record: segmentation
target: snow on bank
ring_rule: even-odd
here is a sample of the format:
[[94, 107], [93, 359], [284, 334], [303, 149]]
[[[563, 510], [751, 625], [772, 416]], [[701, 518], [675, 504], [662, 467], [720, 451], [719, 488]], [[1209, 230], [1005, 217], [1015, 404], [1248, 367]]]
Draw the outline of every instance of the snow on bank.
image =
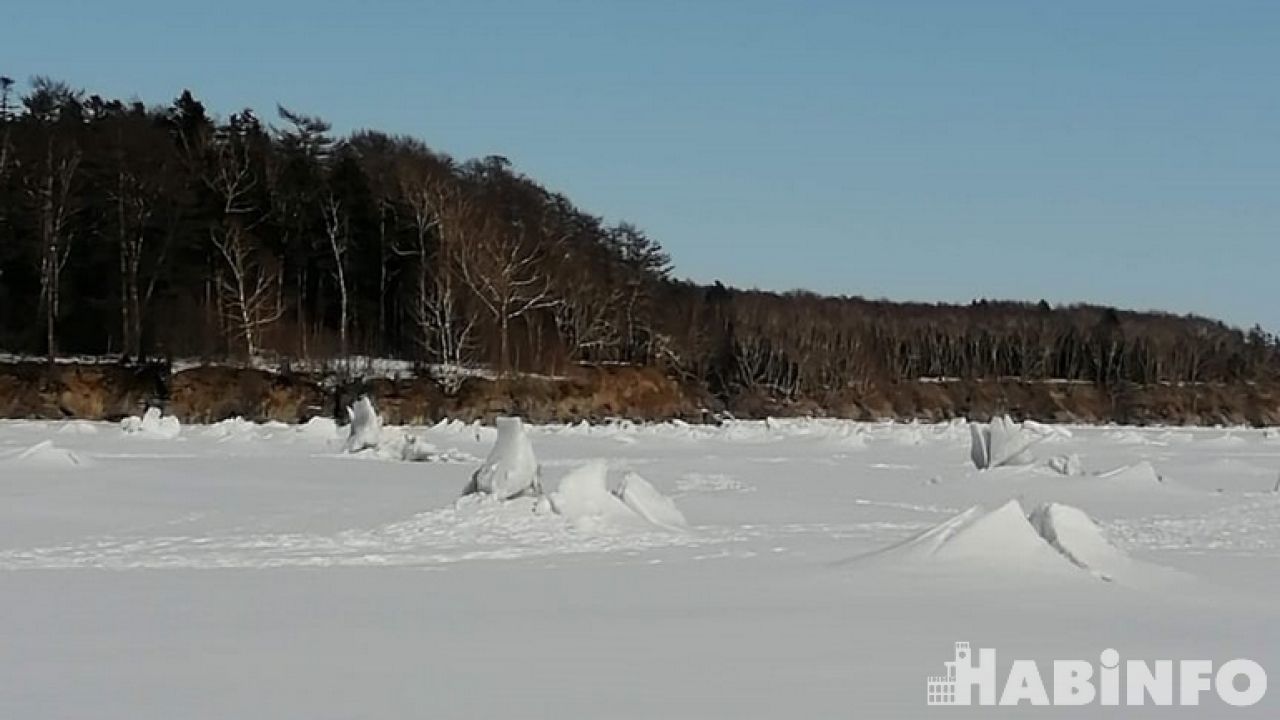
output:
[[[648, 423], [639, 423], [628, 420], [616, 420], [595, 424], [586, 422], [544, 425], [537, 428], [537, 433], [560, 436], [607, 438], [629, 445], [639, 438], [665, 439], [689, 442], [716, 441], [730, 443], [756, 444], [805, 441], [835, 445], [847, 449], [859, 449], [878, 436], [894, 442], [901, 442], [899, 431], [910, 424], [893, 425], [864, 423], [838, 419], [800, 418], [767, 418], [763, 420], [729, 420], [718, 423], [693, 424], [678, 420]], [[946, 432], [946, 426], [920, 426], [940, 436]], [[883, 432], [890, 427], [894, 428], [892, 432]]]

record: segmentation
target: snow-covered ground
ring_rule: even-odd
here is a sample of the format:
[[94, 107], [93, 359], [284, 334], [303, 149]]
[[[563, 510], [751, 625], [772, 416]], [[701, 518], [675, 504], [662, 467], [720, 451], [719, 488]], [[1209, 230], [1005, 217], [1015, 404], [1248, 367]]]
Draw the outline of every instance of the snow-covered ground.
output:
[[0, 421], [0, 718], [219, 718], [609, 718], [1234, 717], [1280, 717], [1280, 688], [1252, 708], [1230, 709], [1209, 692], [1197, 708], [927, 708], [924, 678], [940, 674], [956, 640], [998, 649], [1002, 665], [1015, 658], [1097, 660], [1103, 648], [1116, 648], [1124, 659], [1253, 659], [1280, 678], [1280, 435], [1257, 429], [1034, 428], [1036, 464], [977, 471], [968, 427], [788, 420], [706, 427], [681, 424], [529, 427], [545, 490], [554, 494], [562, 477], [596, 459], [608, 462], [608, 487], [626, 485], [671, 522], [574, 522], [531, 497], [458, 499], [496, 439], [494, 429], [453, 423], [427, 428], [384, 428], [379, 448], [344, 454], [345, 433], [326, 421], [297, 426], [237, 422], [175, 428], [154, 419], [125, 428], [105, 423]]

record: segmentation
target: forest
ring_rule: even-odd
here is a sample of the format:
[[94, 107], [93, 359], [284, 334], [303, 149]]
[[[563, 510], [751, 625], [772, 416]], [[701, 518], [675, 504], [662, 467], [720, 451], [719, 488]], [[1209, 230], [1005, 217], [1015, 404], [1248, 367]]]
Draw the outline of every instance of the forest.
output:
[[1280, 343], [1260, 328], [1244, 331], [1201, 317], [1040, 302], [976, 301], [967, 305], [926, 304], [701, 285], [678, 279], [661, 244], [633, 223], [608, 222], [520, 171], [503, 156], [458, 160], [416, 139], [363, 129], [340, 137], [318, 116], [279, 106], [268, 120], [251, 109], [215, 115], [188, 90], [164, 107], [101, 97], [40, 76], [24, 86], [0, 77], [0, 350], [27, 355], [116, 355], [126, 361], [181, 358], [236, 361], [342, 358], [357, 355], [411, 360], [423, 367], [484, 366], [507, 372], [558, 374], [578, 365], [649, 365], [719, 395], [750, 392], [788, 400], [872, 384], [934, 378], [1078, 381], [1104, 385], [1262, 382], [1280, 377]]

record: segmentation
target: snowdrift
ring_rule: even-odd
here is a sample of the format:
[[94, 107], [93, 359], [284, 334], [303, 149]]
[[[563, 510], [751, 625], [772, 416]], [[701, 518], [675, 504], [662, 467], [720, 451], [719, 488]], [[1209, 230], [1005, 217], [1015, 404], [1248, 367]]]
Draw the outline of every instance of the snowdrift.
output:
[[45, 440], [27, 448], [7, 455], [1, 461], [8, 465], [14, 465], [31, 468], [73, 468], [91, 465], [88, 460], [67, 449], [56, 446], [52, 441]]
[[98, 428], [93, 422], [82, 420], [71, 420], [62, 424], [57, 431], [59, 434], [76, 435], [92, 435], [97, 434]]
[[402, 431], [389, 434], [385, 433], [383, 440], [376, 449], [376, 454], [385, 459], [407, 462], [459, 463], [478, 462], [480, 459], [467, 453], [452, 449], [441, 450], [425, 439]]
[[1098, 477], [1119, 483], [1123, 483], [1138, 486], [1147, 486], [1162, 483], [1163, 479], [1152, 464], [1147, 461], [1142, 461], [1135, 464], [1121, 467], [1107, 472], [1101, 473]]
[[1007, 416], [993, 418], [988, 425], [970, 423], [971, 445], [971, 459], [977, 469], [985, 469], [1015, 465], [1026, 465], [1035, 462], [1030, 452], [1031, 446], [1045, 439], [1046, 435], [1033, 433], [1015, 423]]
[[1012, 500], [991, 512], [984, 512], [980, 506], [973, 507], [914, 537], [874, 554], [882, 559], [889, 559], [908, 564], [928, 563], [961, 567], [988, 566], [1024, 571], [1045, 570], [1058, 573], [1069, 568], [1069, 564], [1032, 527], [1018, 501]]
[[349, 431], [344, 447], [344, 451], [350, 453], [377, 447], [381, 439], [382, 431], [382, 419], [377, 413], [370, 399], [363, 395], [348, 410], [350, 421]]
[[975, 506], [903, 542], [855, 559], [906, 569], [918, 567], [965, 572], [992, 570], [1071, 576], [1079, 576], [1082, 570], [1102, 580], [1144, 585], [1178, 577], [1178, 572], [1134, 560], [1110, 542], [1105, 533], [1085, 512], [1073, 507], [1049, 502], [1028, 515], [1015, 499], [994, 510], [985, 513], [980, 506]]
[[155, 406], [147, 409], [141, 417], [135, 416], [125, 417], [120, 424], [121, 429], [127, 434], [142, 437], [160, 439], [171, 439], [177, 437], [181, 431], [181, 424], [176, 417], [167, 417], [162, 415], [162, 411]]
[[534, 454], [532, 444], [519, 417], [498, 417], [495, 423], [497, 427], [497, 439], [494, 447], [486, 461], [474, 474], [463, 494], [484, 493], [504, 500], [525, 495], [542, 495], [541, 472]]

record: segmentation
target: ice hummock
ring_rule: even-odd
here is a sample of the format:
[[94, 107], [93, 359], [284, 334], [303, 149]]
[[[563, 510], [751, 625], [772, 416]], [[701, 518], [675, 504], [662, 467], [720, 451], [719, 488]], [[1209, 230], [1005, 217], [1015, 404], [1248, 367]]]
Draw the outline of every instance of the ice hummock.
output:
[[1007, 416], [994, 417], [989, 424], [970, 423], [971, 447], [971, 459], [977, 469], [985, 469], [1015, 465], [1026, 465], [1035, 462], [1034, 456], [1030, 452], [1030, 447], [1046, 438], [1044, 434], [1033, 434]]
[[638, 526], [645, 521], [607, 487], [607, 464], [602, 460], [595, 460], [572, 471], [561, 479], [557, 489], [548, 496], [551, 510], [564, 517], [574, 526], [589, 530], [603, 530], [615, 526]]
[[352, 406], [347, 409], [350, 420], [349, 431], [344, 447], [345, 452], [351, 453], [372, 448], [376, 448], [381, 440], [382, 430], [382, 420], [367, 395], [361, 395]]
[[959, 567], [988, 566], [1021, 571], [1032, 570], [1062, 571], [1070, 566], [1031, 526], [1019, 502], [1011, 500], [994, 510], [985, 513], [981, 506], [975, 506], [912, 538], [873, 554], [885, 559], [891, 559], [908, 564], [927, 563]]
[[642, 518], [655, 525], [671, 528], [686, 528], [688, 523], [684, 515], [670, 498], [664, 495], [645, 479], [635, 472], [626, 472], [619, 487], [613, 492], [629, 509]]
[[1028, 520], [1041, 536], [1070, 561], [1100, 578], [1109, 581], [1130, 581], [1146, 583], [1172, 580], [1181, 576], [1177, 571], [1133, 559], [1123, 550], [1112, 543], [1103, 529], [1084, 511], [1068, 505], [1050, 502], [1042, 505], [1030, 514]]
[[872, 560], [897, 568], [924, 567], [966, 572], [997, 570], [1025, 573], [1077, 574], [1082, 570], [1102, 580], [1147, 584], [1179, 577], [1175, 571], [1134, 560], [1109, 540], [1103, 530], [1083, 510], [1056, 503], [1045, 503], [1028, 516], [1017, 500], [1011, 500], [988, 513], [980, 506], [974, 506], [902, 542], [854, 560]]
[[141, 437], [161, 439], [171, 439], [177, 437], [181, 431], [181, 424], [176, 417], [164, 416], [159, 407], [149, 407], [141, 417], [135, 416], [126, 417], [120, 423], [120, 427], [125, 433]]
[[541, 471], [533, 450], [532, 444], [519, 417], [498, 417], [495, 422], [497, 429], [497, 438], [494, 447], [485, 462], [473, 475], [463, 494], [483, 493], [503, 500], [526, 495], [538, 496], [542, 494]]
[[1086, 472], [1079, 454], [1074, 453], [1063, 455], [1059, 455], [1048, 459], [1045, 464], [1048, 468], [1062, 475], [1070, 477], [1084, 476]]
[[597, 532], [632, 529], [637, 530], [651, 530], [657, 528], [668, 530], [682, 530], [687, 527], [687, 520], [671, 499], [665, 496], [641, 476], [629, 471], [616, 489], [610, 491], [608, 484], [608, 464], [602, 460], [595, 460], [574, 470], [562, 478], [556, 490], [548, 495], [544, 506], [567, 519], [575, 528]]

